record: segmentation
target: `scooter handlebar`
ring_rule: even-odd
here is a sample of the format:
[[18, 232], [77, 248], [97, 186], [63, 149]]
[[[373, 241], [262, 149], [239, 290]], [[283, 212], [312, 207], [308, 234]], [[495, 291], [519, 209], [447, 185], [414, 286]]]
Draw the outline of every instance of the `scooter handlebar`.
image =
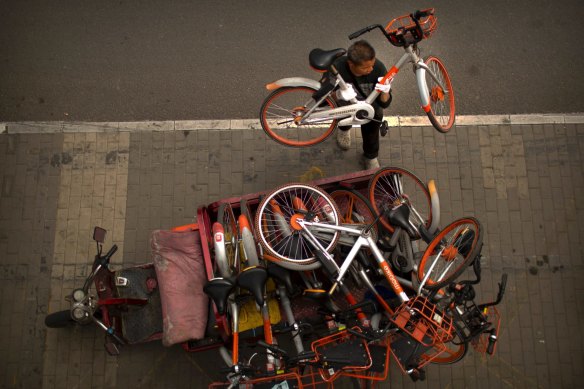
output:
[[118, 249], [118, 247], [115, 243], [106, 254], [106, 255], [102, 257], [102, 265], [107, 265], [113, 255]]

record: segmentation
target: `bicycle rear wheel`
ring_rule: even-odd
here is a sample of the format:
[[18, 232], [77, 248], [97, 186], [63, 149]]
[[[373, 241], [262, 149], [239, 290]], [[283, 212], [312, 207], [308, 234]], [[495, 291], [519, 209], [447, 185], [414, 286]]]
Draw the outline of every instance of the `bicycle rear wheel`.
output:
[[[295, 220], [302, 218], [306, 220], [326, 224], [339, 225], [339, 213], [334, 202], [327, 193], [318, 187], [307, 184], [288, 184], [280, 187], [268, 194], [259, 205], [256, 214], [255, 223], [259, 241], [266, 253], [265, 258], [276, 261], [280, 265], [286, 268], [289, 263], [296, 271], [299, 265], [311, 265], [317, 262], [314, 246], [304, 231]], [[327, 252], [332, 251], [337, 243], [339, 232], [326, 231], [322, 228], [307, 227]]]
[[472, 217], [467, 217], [456, 220], [447, 226], [430, 242], [423, 255], [420, 261], [417, 272], [420, 283], [427, 277], [425, 288], [432, 290], [440, 289], [454, 281], [474, 260], [480, 252], [482, 245], [482, 228], [478, 220]]
[[239, 232], [241, 239], [240, 254], [241, 252], [242, 261], [244, 261], [246, 267], [258, 266], [259, 262], [258, 253], [253, 232], [253, 231], [250, 225], [249, 219], [243, 212], [238, 219]]
[[[260, 114], [260, 124], [267, 135], [277, 142], [286, 146], [299, 147], [311, 146], [324, 141], [332, 134], [337, 124], [337, 120], [330, 119], [315, 121], [307, 121], [299, 125], [299, 121], [315, 102], [312, 97], [316, 90], [306, 87], [282, 87], [274, 91], [266, 98], [261, 107]], [[335, 101], [328, 96], [316, 110], [328, 110], [336, 107]]]
[[[409, 218], [413, 225], [417, 227], [423, 224], [427, 228], [430, 224], [432, 219], [431, 206], [431, 199], [427, 186], [413, 173], [405, 169], [393, 167], [387, 167], [380, 170], [374, 174], [369, 183], [369, 197], [372, 206], [376, 213], [380, 214], [384, 204], [391, 206], [397, 206], [401, 204], [406, 204], [410, 209], [410, 214]], [[382, 225], [392, 234], [395, 229], [384, 215], [380, 220]], [[416, 239], [421, 238], [417, 236], [411, 238]]]
[[[365, 226], [369, 225], [374, 222], [376, 218], [376, 214], [369, 201], [366, 197], [362, 195], [359, 191], [351, 189], [340, 188], [333, 191], [330, 195], [339, 209], [340, 221], [344, 224], [349, 224]], [[376, 222], [371, 231], [374, 240], [377, 240], [378, 234], [378, 227]]]
[[215, 256], [216, 264], [222, 276], [225, 277], [229, 277], [234, 269], [237, 273], [239, 270], [239, 265], [237, 259], [237, 252], [238, 234], [235, 216], [230, 203], [221, 203], [218, 210], [217, 220], [223, 228], [224, 240], [224, 250], [216, 250]]
[[426, 71], [425, 81], [429, 94], [429, 106], [424, 107], [428, 117], [435, 129], [443, 133], [448, 132], [454, 123], [455, 119], [455, 105], [454, 94], [450, 78], [442, 62], [436, 57], [431, 56], [424, 60], [429, 69], [436, 77], [440, 84]]

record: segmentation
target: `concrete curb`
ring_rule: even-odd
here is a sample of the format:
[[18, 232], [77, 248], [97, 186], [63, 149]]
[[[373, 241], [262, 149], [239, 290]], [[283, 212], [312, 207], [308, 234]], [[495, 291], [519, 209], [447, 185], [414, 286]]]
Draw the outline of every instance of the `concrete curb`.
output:
[[[122, 132], [145, 131], [194, 131], [203, 129], [208, 130], [262, 129], [258, 119], [227, 119], [225, 120], [160, 121], [112, 122], [36, 122], [32, 121], [18, 122], [0, 122], [0, 134], [37, 133], [66, 133], [89, 132]], [[571, 114], [533, 114], [511, 115], [459, 115], [456, 119], [456, 126], [505, 125], [530, 125], [553, 124], [579, 124], [584, 123], [584, 113], [575, 113]], [[426, 116], [388, 116], [384, 117], [392, 127], [419, 127], [431, 126]]]

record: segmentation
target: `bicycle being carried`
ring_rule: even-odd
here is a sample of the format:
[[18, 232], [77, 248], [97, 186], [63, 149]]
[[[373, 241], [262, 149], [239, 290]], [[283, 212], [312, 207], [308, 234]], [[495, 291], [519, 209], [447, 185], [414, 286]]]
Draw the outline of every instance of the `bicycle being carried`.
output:
[[[281, 79], [267, 85], [266, 89], [274, 91], [263, 102], [260, 112], [261, 125], [266, 134], [279, 143], [289, 146], [301, 147], [315, 145], [327, 139], [337, 126], [362, 125], [374, 119], [374, 109], [372, 105], [381, 92], [373, 90], [364, 101], [359, 101], [354, 98], [350, 100], [351, 104], [338, 107], [334, 97], [337, 90], [350, 88], [334, 66], [335, 60], [346, 53], [345, 49], [340, 48], [332, 50], [313, 49], [309, 55], [310, 66], [318, 72], [329, 72], [333, 76], [331, 82], [320, 82], [306, 78], [296, 77]], [[437, 25], [434, 9], [427, 9], [394, 19], [384, 27], [378, 24], [369, 26], [349, 35], [349, 39], [354, 39], [374, 29], [379, 29], [391, 44], [404, 49], [405, 53], [389, 70], [380, 82], [391, 83], [401, 68], [407, 63], [413, 64], [422, 107], [434, 127], [439, 131], [444, 133], [450, 130], [455, 120], [455, 106], [453, 88], [448, 74], [441, 60], [434, 56], [429, 56], [425, 60], [420, 57], [418, 44], [424, 39], [430, 37]], [[387, 123], [383, 121], [383, 125], [387, 130]]]

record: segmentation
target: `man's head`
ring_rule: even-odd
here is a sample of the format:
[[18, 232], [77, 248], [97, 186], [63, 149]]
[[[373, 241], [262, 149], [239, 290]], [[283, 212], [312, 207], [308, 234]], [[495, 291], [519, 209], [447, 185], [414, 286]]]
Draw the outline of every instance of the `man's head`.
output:
[[350, 46], [347, 53], [349, 69], [356, 76], [363, 76], [372, 72], [375, 61], [375, 50], [366, 40], [359, 40]]

